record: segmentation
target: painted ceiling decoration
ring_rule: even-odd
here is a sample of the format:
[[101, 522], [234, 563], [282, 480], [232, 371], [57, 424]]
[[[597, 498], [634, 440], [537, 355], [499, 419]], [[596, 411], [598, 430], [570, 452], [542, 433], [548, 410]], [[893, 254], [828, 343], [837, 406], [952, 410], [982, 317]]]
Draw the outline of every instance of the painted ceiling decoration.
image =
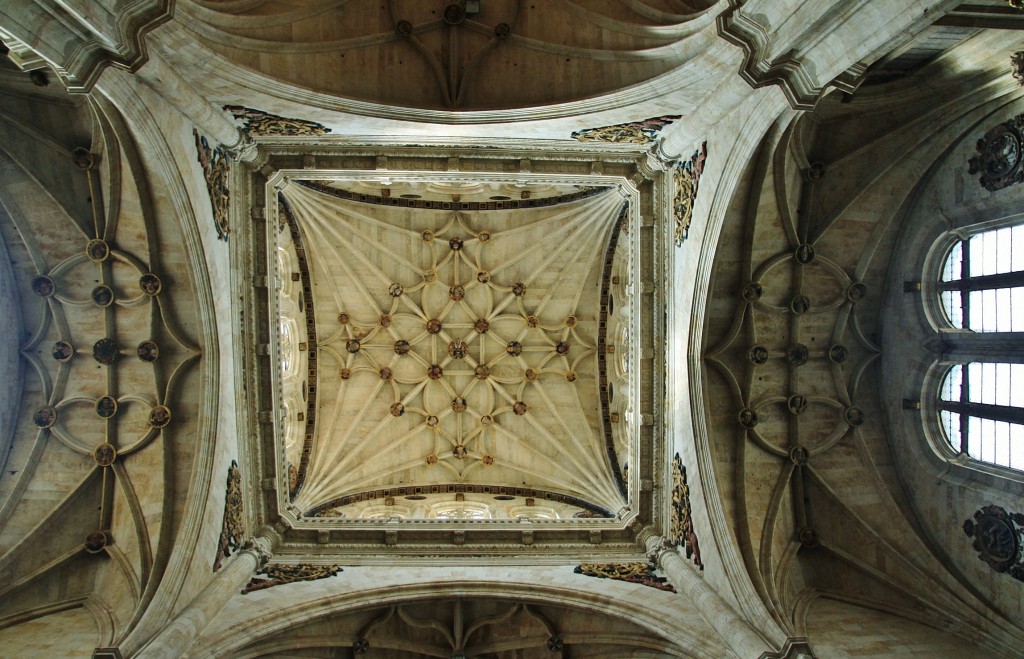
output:
[[631, 562], [629, 563], [584, 563], [573, 569], [575, 573], [591, 577], [604, 578], [639, 584], [660, 590], [675, 593], [675, 588], [668, 582], [667, 578], [655, 574], [655, 564], [640, 562]]
[[1024, 113], [987, 131], [983, 137], [979, 139], [976, 146], [977, 154], [969, 159], [969, 174], [981, 174], [979, 181], [982, 187], [990, 191], [996, 191], [1024, 181], [1024, 137], [1021, 132], [1024, 127]]
[[229, 218], [230, 192], [228, 188], [228, 178], [230, 167], [230, 157], [226, 150], [219, 146], [210, 146], [206, 137], [200, 135], [197, 129], [193, 129], [198, 161], [202, 168], [204, 178], [212, 207], [214, 221], [218, 238], [226, 241], [230, 232]]
[[978, 558], [998, 573], [1006, 573], [1018, 580], [1024, 581], [1024, 557], [1021, 552], [1024, 547], [1024, 514], [1017, 512], [1007, 512], [1004, 508], [994, 505], [987, 505], [976, 511], [972, 517], [964, 521], [962, 528], [968, 538], [973, 538], [972, 547], [978, 554]]
[[274, 136], [321, 136], [331, 132], [332, 130], [319, 123], [306, 120], [282, 117], [259, 110], [241, 106], [227, 105], [223, 109], [230, 113], [245, 125], [243, 129], [246, 134], [253, 137]]
[[674, 169], [675, 195], [673, 206], [675, 225], [674, 235], [677, 247], [681, 245], [688, 235], [693, 216], [694, 207], [699, 186], [700, 179], [703, 172], [707, 155], [706, 141], [700, 146], [688, 160], [679, 160]]
[[[304, 394], [312, 407], [305, 423], [310, 459], [304, 463], [306, 443], [287, 450], [290, 463], [300, 465], [295, 503], [302, 511], [332, 508], [388, 488], [421, 486], [426, 493], [454, 483], [533, 489], [557, 494], [556, 500], [587, 502], [583, 507], [608, 515], [624, 505], [613, 445], [601, 415], [593, 415], [601, 378], [599, 298], [620, 222], [622, 198], [608, 192], [537, 212], [404, 211], [386, 216], [368, 213], [375, 207], [344, 200], [298, 184], [282, 189], [287, 215], [304, 237], [304, 245], [290, 244], [307, 257], [312, 290], [302, 292], [317, 304], [315, 320], [305, 324], [317, 330], [306, 346], [307, 359], [320, 365], [315, 380], [308, 380]], [[528, 230], [534, 238], [528, 247], [517, 238]], [[308, 419], [317, 419], [315, 434], [310, 438]]]
[[589, 128], [573, 132], [571, 137], [580, 141], [592, 141], [618, 143], [648, 144], [656, 140], [660, 131], [668, 125], [681, 118], [681, 115], [667, 115], [658, 117], [654, 117], [643, 120], [594, 128]]

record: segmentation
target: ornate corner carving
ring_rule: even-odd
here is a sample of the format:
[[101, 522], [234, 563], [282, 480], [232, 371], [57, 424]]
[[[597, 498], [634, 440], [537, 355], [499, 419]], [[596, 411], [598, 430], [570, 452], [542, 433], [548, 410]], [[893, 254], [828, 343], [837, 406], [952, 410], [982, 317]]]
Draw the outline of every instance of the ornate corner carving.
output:
[[815, 659], [815, 655], [805, 637], [789, 637], [786, 641], [782, 649], [777, 652], [766, 652], [760, 655], [759, 659]]
[[193, 129], [197, 152], [197, 158], [203, 170], [203, 175], [211, 202], [213, 215], [218, 238], [226, 241], [230, 232], [229, 219], [230, 194], [228, 187], [228, 177], [230, 169], [230, 157], [226, 151], [219, 147], [210, 147], [206, 137], [199, 134], [197, 129]]
[[247, 107], [227, 105], [223, 108], [244, 124], [243, 130], [247, 136], [321, 136], [331, 132], [331, 129], [319, 123], [307, 120], [283, 117]]
[[678, 546], [683, 546], [688, 559], [692, 559], [695, 565], [703, 571], [704, 566], [702, 562], [698, 539], [693, 526], [688, 487], [685, 468], [678, 453], [673, 457], [672, 476], [672, 500], [670, 540]]
[[702, 175], [707, 155], [706, 142], [703, 142], [693, 154], [689, 160], [681, 160], [675, 164], [673, 175], [675, 186], [675, 194], [673, 204], [675, 223], [674, 237], [676, 246], [680, 246], [687, 236], [692, 219], [693, 211], [700, 179]]
[[1010, 60], [1012, 75], [1023, 87], [1024, 85], [1024, 51], [1019, 51], [1012, 54]]
[[585, 129], [573, 132], [570, 136], [580, 141], [594, 141], [620, 143], [647, 144], [656, 140], [660, 131], [666, 126], [681, 118], [681, 115], [666, 115], [658, 117], [654, 117], [639, 121]]
[[1022, 156], [1024, 156], [1024, 140], [1021, 133], [1024, 128], [1024, 113], [989, 130], [976, 144], [977, 154], [969, 158], [969, 174], [981, 174], [979, 181], [984, 188], [990, 191], [996, 191], [1024, 181], [1024, 167], [1022, 167]]
[[218, 548], [213, 567], [214, 571], [219, 570], [224, 559], [242, 547], [244, 530], [243, 509], [243, 500], [241, 488], [241, 475], [237, 462], [233, 460], [228, 470], [222, 529], [218, 543]]
[[744, 53], [744, 61], [739, 72], [742, 78], [755, 88], [773, 85], [780, 86], [791, 106], [798, 110], [812, 110], [827, 88], [831, 86], [848, 93], [855, 91], [865, 78], [868, 66], [858, 62], [826, 84], [820, 84], [811, 78], [807, 65], [799, 60], [792, 51], [786, 53], [769, 61], [771, 29], [758, 21], [758, 16], [741, 13], [745, 0], [729, 0], [727, 8], [717, 18], [718, 34], [727, 41], [740, 47]]
[[631, 562], [627, 563], [608, 563], [604, 564], [586, 563], [579, 565], [574, 569], [574, 573], [592, 577], [605, 578], [639, 584], [669, 592], [676, 592], [674, 587], [663, 577], [658, 576], [654, 573], [655, 565], [643, 562]]
[[1024, 514], [1016, 512], [1011, 513], [996, 505], [987, 505], [975, 512], [972, 519], [964, 520], [963, 529], [968, 538], [974, 538], [972, 546], [978, 553], [979, 559], [989, 565], [995, 571], [1008, 574], [1018, 580], [1024, 581], [1024, 560], [1022, 560], [1022, 545], [1024, 545]]
[[343, 570], [339, 565], [321, 565], [299, 564], [290, 565], [278, 564], [263, 567], [248, 583], [241, 593], [245, 594], [279, 585], [323, 579], [334, 576]]

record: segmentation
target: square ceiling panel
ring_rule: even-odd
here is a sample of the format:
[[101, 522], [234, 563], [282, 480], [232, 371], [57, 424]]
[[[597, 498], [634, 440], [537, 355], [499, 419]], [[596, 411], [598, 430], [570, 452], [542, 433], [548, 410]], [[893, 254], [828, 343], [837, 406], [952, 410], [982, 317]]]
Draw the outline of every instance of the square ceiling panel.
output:
[[592, 163], [561, 162], [561, 173], [508, 172], [502, 158], [475, 159], [473, 171], [432, 171], [437, 161], [414, 151], [402, 158], [402, 169], [380, 169], [380, 154], [367, 169], [352, 168], [352, 156], [333, 155], [346, 169], [323, 167], [333, 156], [317, 156], [315, 169], [266, 168], [253, 174], [251, 193], [258, 220], [247, 238], [255, 270], [267, 272], [247, 293], [261, 322], [249, 329], [259, 338], [253, 359], [260, 382], [256, 468], [276, 475], [259, 486], [274, 491], [261, 512], [292, 539], [314, 534], [320, 545], [378, 543], [414, 547], [448, 540], [457, 545], [476, 538], [533, 544], [535, 528], [541, 541], [604, 543], [626, 540], [652, 512], [648, 486], [655, 460], [650, 452], [655, 364], [640, 355], [645, 336], [654, 336], [653, 257], [640, 211], [655, 188], [647, 179], [639, 188], [628, 177], [636, 172], [636, 163], [618, 150], [601, 169], [618, 171], [594, 175]]

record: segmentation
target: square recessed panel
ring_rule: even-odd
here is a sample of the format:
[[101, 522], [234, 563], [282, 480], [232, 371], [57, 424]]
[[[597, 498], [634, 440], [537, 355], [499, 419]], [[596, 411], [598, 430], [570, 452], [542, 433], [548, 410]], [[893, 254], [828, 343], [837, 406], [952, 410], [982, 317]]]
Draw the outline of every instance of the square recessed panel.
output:
[[272, 461], [276, 500], [266, 499], [267, 515], [276, 512], [294, 537], [313, 531], [321, 542], [373, 542], [377, 533], [394, 545], [396, 531], [427, 543], [431, 529], [464, 528], [470, 532], [514, 534], [524, 520], [572, 540], [556, 529], [578, 528], [596, 543], [590, 531], [607, 527], [610, 541], [651, 509], [638, 483], [654, 458], [642, 450], [652, 433], [640, 420], [653, 401], [641, 401], [641, 388], [652, 391], [653, 371], [639, 360], [641, 335], [653, 329], [640, 293], [641, 270], [652, 265], [641, 253], [640, 193], [619, 175], [518, 175], [416, 171], [282, 170], [253, 177], [263, 188], [266, 228], [252, 237], [268, 269], [265, 295], [269, 343], [259, 378], [269, 377], [273, 410], [260, 425], [262, 464]]

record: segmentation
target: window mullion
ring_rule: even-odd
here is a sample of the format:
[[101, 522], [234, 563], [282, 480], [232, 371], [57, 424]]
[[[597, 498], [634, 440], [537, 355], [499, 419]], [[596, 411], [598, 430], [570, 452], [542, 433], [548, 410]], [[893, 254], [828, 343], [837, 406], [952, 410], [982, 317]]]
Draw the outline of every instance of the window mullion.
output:
[[1024, 425], [1024, 408], [1017, 407], [954, 401], [939, 401], [937, 405], [938, 409], [944, 410], [963, 415], [1015, 424]]

